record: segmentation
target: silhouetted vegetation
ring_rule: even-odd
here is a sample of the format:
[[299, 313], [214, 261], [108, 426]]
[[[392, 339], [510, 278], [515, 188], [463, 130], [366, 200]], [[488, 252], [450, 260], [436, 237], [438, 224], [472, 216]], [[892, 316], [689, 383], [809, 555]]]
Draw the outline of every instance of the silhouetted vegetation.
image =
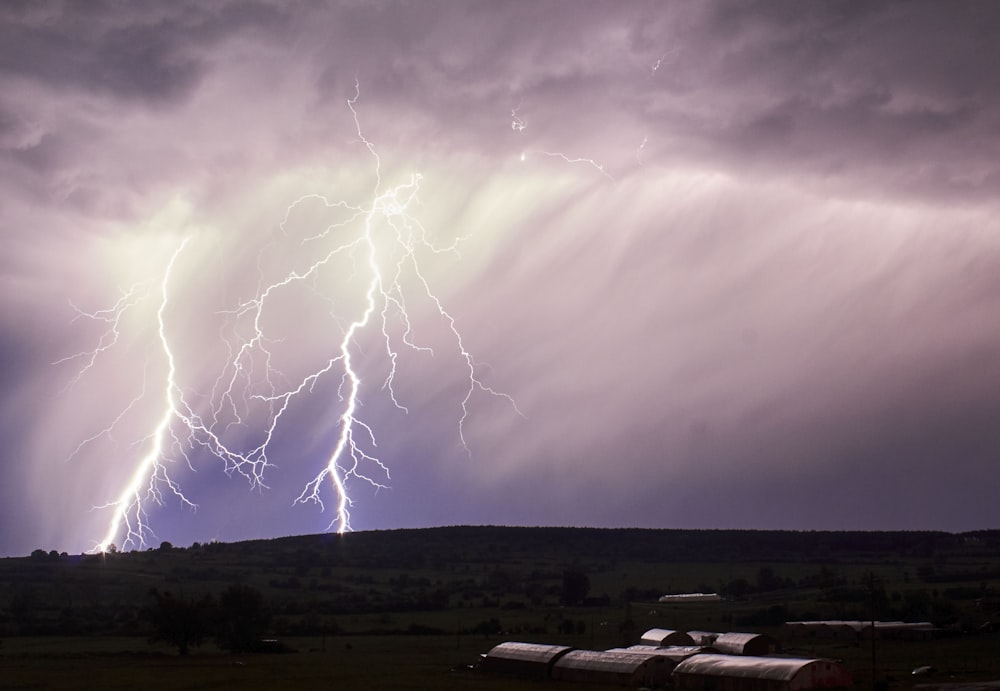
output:
[[[869, 533], [857, 532], [622, 530], [551, 528], [453, 527], [307, 536], [236, 543], [196, 543], [186, 549], [164, 542], [150, 550], [74, 556], [38, 549], [25, 559], [0, 559], [0, 586], [7, 599], [0, 602], [0, 635], [140, 635], [188, 648], [210, 638], [220, 648], [246, 652], [261, 636], [340, 635], [351, 632], [450, 633], [495, 631], [553, 633], [581, 627], [620, 626], [629, 603], [650, 602], [649, 610], [683, 621], [687, 610], [656, 606], [658, 596], [671, 592], [720, 592], [727, 600], [711, 613], [714, 625], [774, 625], [781, 618], [869, 618], [873, 612], [884, 618], [930, 620], [943, 626], [976, 627], [992, 622], [1000, 606], [1000, 537], [988, 530], [962, 535], [928, 532]], [[872, 597], [865, 578], [875, 570], [880, 585]], [[199, 612], [212, 605], [212, 626], [202, 625]], [[583, 619], [560, 608], [594, 612]]]
[[198, 600], [175, 597], [169, 592], [161, 592], [154, 588], [150, 590], [149, 595], [154, 601], [152, 605], [143, 610], [142, 618], [150, 624], [152, 631], [149, 638], [151, 642], [161, 641], [177, 647], [179, 655], [187, 655], [191, 647], [200, 645], [209, 634], [211, 629], [214, 604], [211, 598], [207, 596]]
[[[1000, 675], [1000, 662], [992, 662], [1000, 630], [1000, 533], [865, 533], [569, 529], [563, 528], [456, 527], [306, 536], [235, 543], [196, 543], [186, 548], [164, 542], [147, 550], [73, 556], [39, 548], [26, 558], [0, 559], [0, 678], [25, 680], [21, 687], [78, 688], [80, 669], [120, 667], [123, 679], [134, 679], [148, 663], [121, 657], [84, 658], [69, 651], [81, 641], [111, 646], [169, 647], [177, 664], [230, 654], [237, 671], [247, 654], [257, 654], [253, 675], [215, 672], [233, 688], [256, 688], [250, 679], [273, 685], [273, 679], [312, 674], [310, 688], [326, 688], [345, 669], [366, 682], [357, 688], [399, 688], [402, 674], [411, 688], [467, 688], [439, 675], [472, 661], [502, 639], [602, 648], [635, 643], [646, 628], [761, 631], [780, 637], [782, 623], [789, 620], [881, 618], [931, 622], [952, 635], [963, 634], [959, 668], [949, 660], [958, 648], [943, 641], [880, 644], [879, 660], [898, 677], [929, 661], [955, 675]], [[860, 640], [807, 641], [810, 653], [847, 659], [863, 681], [871, 659], [867, 645]], [[36, 685], [38, 677], [51, 679], [52, 657], [8, 653], [25, 640], [30, 650], [46, 639], [66, 649], [65, 684]], [[661, 594], [718, 591], [724, 600], [690, 606], [657, 602]], [[294, 663], [264, 663], [259, 654], [294, 649], [332, 656], [296, 655]], [[428, 668], [424, 686], [414, 685], [409, 676]], [[150, 688], [179, 688], [166, 675]], [[203, 687], [193, 671], [187, 687]], [[269, 679], [256, 676], [260, 669], [271, 669]]]
[[237, 653], [252, 651], [257, 647], [261, 638], [267, 629], [270, 617], [260, 591], [246, 584], [233, 584], [222, 592], [218, 600], [213, 628], [216, 642], [221, 649]]
[[590, 580], [586, 573], [579, 567], [572, 567], [564, 570], [561, 595], [561, 603], [565, 605], [577, 605], [583, 602], [590, 590]]

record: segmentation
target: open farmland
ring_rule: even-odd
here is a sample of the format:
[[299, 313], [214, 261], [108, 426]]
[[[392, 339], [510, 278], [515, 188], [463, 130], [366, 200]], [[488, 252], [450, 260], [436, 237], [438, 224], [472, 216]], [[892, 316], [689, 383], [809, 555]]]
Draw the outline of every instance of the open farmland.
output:
[[[467, 668], [499, 641], [516, 640], [600, 649], [635, 643], [647, 628], [767, 632], [796, 653], [844, 659], [859, 687], [872, 687], [872, 649], [869, 640], [790, 639], [780, 625], [787, 620], [839, 619], [929, 621], [943, 630], [940, 638], [924, 641], [875, 641], [875, 667], [878, 680], [894, 688], [914, 685], [911, 669], [928, 664], [940, 671], [930, 681], [1000, 679], [1000, 635], [992, 631], [1000, 621], [1000, 534], [765, 532], [456, 527], [308, 536], [181, 548], [166, 544], [146, 551], [100, 555], [62, 555], [38, 549], [29, 557], [0, 560], [0, 677], [3, 688], [79, 689], [81, 677], [101, 689], [131, 688], [140, 675], [146, 688], [273, 688], [277, 682], [289, 688], [537, 688], [542, 682], [483, 678]], [[154, 592], [180, 603], [222, 602], [223, 594], [236, 584], [258, 593], [267, 619], [260, 636], [296, 653], [283, 654], [222, 650], [209, 628], [184, 657], [170, 641], [147, 642], [156, 631]], [[660, 594], [719, 591], [723, 601], [685, 605], [657, 603]]]

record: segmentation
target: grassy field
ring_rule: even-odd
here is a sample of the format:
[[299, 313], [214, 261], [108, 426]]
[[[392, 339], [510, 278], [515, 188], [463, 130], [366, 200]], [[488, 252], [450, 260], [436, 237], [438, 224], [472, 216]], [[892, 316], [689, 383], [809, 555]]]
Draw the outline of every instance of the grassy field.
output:
[[287, 643], [301, 651], [293, 654], [236, 656], [207, 648], [183, 658], [166, 650], [152, 651], [144, 639], [76, 639], [56, 638], [7, 640], [0, 661], [0, 687], [8, 691], [32, 689], [58, 691], [97, 689], [104, 691], [135, 691], [138, 684], [144, 691], [179, 691], [201, 689], [238, 689], [246, 691], [284, 689], [309, 690], [350, 689], [436, 689], [444, 691], [552, 688], [550, 684], [535, 681], [487, 678], [468, 669], [493, 643], [482, 640], [462, 640], [452, 636], [367, 636], [344, 639], [340, 638], [322, 639], [291, 639]]
[[[171, 691], [221, 689], [261, 690], [288, 689], [420, 689], [492, 691], [501, 689], [520, 690], [567, 688], [565, 683], [490, 678], [468, 669], [477, 658], [504, 637], [418, 636], [339, 636], [335, 637], [290, 639], [285, 642], [299, 651], [291, 654], [231, 655], [208, 646], [183, 658], [163, 647], [151, 646], [143, 638], [14, 638], [5, 640], [0, 657], [0, 687], [7, 691], [35, 689], [55, 691], [89, 689], [108, 691], [134, 691], [138, 684], [145, 691]], [[997, 658], [1000, 639], [995, 635], [972, 640], [959, 638], [928, 642], [881, 642], [877, 648], [879, 671], [892, 688], [908, 688], [917, 683], [986, 680], [1000, 677]], [[800, 652], [842, 659], [854, 671], [857, 688], [871, 688], [869, 646], [839, 643], [800, 648]], [[911, 670], [920, 665], [934, 665], [940, 672], [932, 678], [912, 677]], [[578, 640], [571, 637], [563, 642], [588, 647], [588, 636]], [[595, 691], [602, 691], [603, 686], [586, 686]]]
[[[134, 689], [140, 680], [143, 690], [288, 688], [495, 689], [553, 688], [553, 683], [484, 678], [468, 668], [497, 642], [513, 640], [600, 649], [635, 643], [648, 628], [769, 633], [797, 654], [840, 659], [854, 672], [857, 688], [872, 688], [870, 643], [787, 639], [778, 625], [792, 619], [868, 619], [928, 621], [947, 629], [948, 636], [932, 641], [879, 641], [875, 649], [878, 678], [902, 689], [927, 680], [909, 674], [916, 667], [930, 664], [940, 671], [935, 681], [1000, 679], [1000, 637], [990, 629], [1000, 630], [1000, 534], [771, 533], [754, 531], [653, 531], [485, 527], [394, 531], [173, 547], [101, 556], [61, 555], [38, 550], [28, 558], [0, 559], [0, 689]], [[266, 637], [277, 637], [297, 653], [234, 655], [216, 648], [210, 635], [186, 657], [165, 643], [149, 644], [151, 587], [185, 601], [216, 598], [235, 583], [260, 592], [270, 617]], [[657, 604], [659, 593], [717, 590], [726, 596], [722, 602], [696, 605]], [[586, 587], [571, 594], [571, 574]]]

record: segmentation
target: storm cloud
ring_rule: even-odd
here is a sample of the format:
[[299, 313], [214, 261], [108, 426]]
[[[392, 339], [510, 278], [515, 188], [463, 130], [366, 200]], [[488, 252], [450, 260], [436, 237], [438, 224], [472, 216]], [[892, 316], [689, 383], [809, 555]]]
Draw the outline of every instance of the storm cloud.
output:
[[[964, 530], [997, 526], [995, 469], [1000, 449], [1000, 230], [996, 208], [1000, 183], [1000, 11], [987, 3], [602, 2], [181, 3], [5, 3], [0, 12], [0, 231], [0, 312], [1, 554], [91, 549], [104, 534], [110, 503], [125, 486], [161, 415], [166, 364], [156, 322], [161, 276], [182, 238], [190, 238], [172, 276], [163, 323], [176, 350], [178, 382], [189, 399], [209, 408], [239, 329], [236, 310], [277, 277], [315, 262], [316, 237], [339, 221], [337, 200], [363, 208], [374, 190], [419, 177], [419, 203], [407, 211], [434, 245], [455, 250], [421, 254], [427, 284], [451, 315], [483, 383], [515, 401], [476, 389], [461, 427], [469, 371], [432, 299], [413, 299], [413, 339], [435, 351], [401, 350], [394, 385], [403, 412], [382, 387], [388, 367], [377, 332], [354, 343], [366, 380], [360, 399], [388, 474], [381, 489], [350, 482], [354, 529], [464, 524]], [[274, 442], [265, 487], [250, 487], [200, 448], [162, 459], [197, 511], [167, 492], [149, 514], [152, 536], [177, 543], [323, 531], [332, 515], [292, 501], [321, 466], [338, 431], [340, 380], [334, 375], [289, 406]], [[266, 324], [286, 389], [334, 354], [338, 311], [357, 299], [350, 266], [337, 266], [307, 288], [285, 294]], [[102, 313], [128, 294], [137, 296], [109, 347], [87, 362], [109, 332]]]

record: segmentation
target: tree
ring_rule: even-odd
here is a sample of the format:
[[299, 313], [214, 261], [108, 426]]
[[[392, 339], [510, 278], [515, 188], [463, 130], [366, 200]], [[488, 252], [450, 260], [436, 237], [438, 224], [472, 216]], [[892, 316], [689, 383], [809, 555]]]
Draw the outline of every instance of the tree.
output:
[[270, 615], [265, 605], [261, 592], [252, 586], [244, 584], [232, 584], [220, 595], [216, 616], [215, 641], [220, 648], [236, 653], [246, 652], [254, 649], [269, 625]]
[[211, 596], [207, 595], [200, 600], [187, 600], [176, 598], [169, 592], [161, 593], [153, 587], [148, 594], [155, 600], [154, 604], [142, 611], [143, 618], [153, 626], [153, 632], [150, 636], [150, 642], [160, 641], [177, 646], [179, 655], [187, 655], [191, 646], [199, 646], [210, 631], [210, 622], [214, 606]]

